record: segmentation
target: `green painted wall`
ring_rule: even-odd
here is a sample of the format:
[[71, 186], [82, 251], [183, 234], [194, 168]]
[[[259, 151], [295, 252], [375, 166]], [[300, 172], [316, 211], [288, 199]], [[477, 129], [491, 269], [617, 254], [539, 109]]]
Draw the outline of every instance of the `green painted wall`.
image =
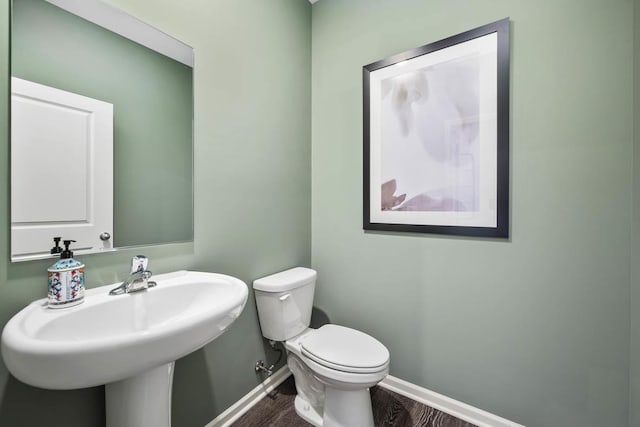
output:
[[[236, 275], [250, 285], [255, 278], [293, 266], [310, 264], [310, 77], [311, 73], [310, 34], [311, 5], [301, 0], [273, 0], [265, 3], [248, 0], [225, 0], [212, 2], [159, 0], [152, 3], [145, 0], [119, 0], [118, 5], [136, 16], [193, 46], [197, 55], [194, 76], [195, 98], [195, 182], [194, 243], [153, 247], [141, 251], [150, 257], [150, 267], [156, 274], [186, 268]], [[202, 349], [178, 361], [174, 379], [173, 424], [180, 427], [203, 426], [259, 383], [262, 379], [253, 373], [253, 364], [259, 359], [275, 360], [277, 354], [265, 348], [259, 329], [253, 297], [250, 298], [243, 313], [226, 334]], [[8, 0], [0, 0], [0, 98], [4, 104], [0, 111], [0, 223], [5, 224], [0, 241], [0, 328], [15, 313], [30, 301], [46, 295], [45, 272], [50, 261], [9, 264], [8, 125]], [[104, 424], [103, 387], [74, 391], [47, 391], [23, 385], [8, 374], [4, 365], [0, 364], [0, 426], [100, 426]], [[137, 249], [108, 254], [86, 256], [88, 287], [120, 281], [126, 276], [130, 257], [141, 250]]]
[[[320, 271], [315, 304], [334, 322], [361, 329], [379, 338], [391, 352], [391, 374], [529, 426], [627, 426], [629, 402], [629, 318], [630, 248], [633, 118], [633, 2], [626, 0], [509, 1], [417, 0], [321, 0], [312, 9], [312, 265]], [[509, 240], [458, 238], [440, 236], [362, 232], [362, 144], [361, 67], [371, 62], [506, 17], [512, 19], [511, 86], [511, 236]]]
[[637, 74], [640, 70], [640, 0], [634, 0], [634, 108], [634, 138], [633, 173], [633, 200], [632, 233], [633, 239], [632, 243], [631, 298], [630, 369], [629, 427], [635, 427], [640, 426], [640, 78]]
[[[12, 12], [12, 74], [17, 77], [109, 102], [114, 106], [114, 246], [119, 247], [155, 243], [189, 241], [193, 239], [192, 166], [193, 153], [192, 144], [193, 88], [191, 68], [67, 12], [42, 0], [14, 0]], [[135, 220], [143, 216], [145, 221]]]

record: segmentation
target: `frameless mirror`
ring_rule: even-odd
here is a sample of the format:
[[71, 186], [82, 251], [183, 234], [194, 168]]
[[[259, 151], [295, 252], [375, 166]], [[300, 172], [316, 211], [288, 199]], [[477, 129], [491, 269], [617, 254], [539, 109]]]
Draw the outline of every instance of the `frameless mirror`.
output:
[[78, 253], [90, 253], [124, 247], [193, 241], [193, 50], [187, 45], [99, 0], [12, 0], [11, 58], [11, 260], [18, 261], [50, 256], [54, 236], [76, 241], [73, 246]]

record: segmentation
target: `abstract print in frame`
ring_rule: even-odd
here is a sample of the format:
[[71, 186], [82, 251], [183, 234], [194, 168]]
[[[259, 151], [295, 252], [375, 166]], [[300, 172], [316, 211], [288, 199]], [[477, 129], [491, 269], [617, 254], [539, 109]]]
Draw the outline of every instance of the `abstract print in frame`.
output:
[[364, 170], [364, 230], [372, 230], [429, 233], [489, 237], [508, 237], [509, 223], [509, 18], [502, 20], [363, 66]]

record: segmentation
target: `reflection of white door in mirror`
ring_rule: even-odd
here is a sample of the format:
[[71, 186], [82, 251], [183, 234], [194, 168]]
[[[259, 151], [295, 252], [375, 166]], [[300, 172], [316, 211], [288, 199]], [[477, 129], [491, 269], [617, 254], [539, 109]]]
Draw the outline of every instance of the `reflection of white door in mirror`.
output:
[[[11, 101], [11, 248], [12, 260], [33, 259], [48, 256], [53, 243], [52, 237], [60, 236], [65, 240], [76, 240], [74, 247], [77, 251], [111, 249], [113, 238], [113, 105], [109, 103], [13, 77], [11, 83], [12, 92]], [[107, 232], [111, 239], [101, 240], [100, 235]]]

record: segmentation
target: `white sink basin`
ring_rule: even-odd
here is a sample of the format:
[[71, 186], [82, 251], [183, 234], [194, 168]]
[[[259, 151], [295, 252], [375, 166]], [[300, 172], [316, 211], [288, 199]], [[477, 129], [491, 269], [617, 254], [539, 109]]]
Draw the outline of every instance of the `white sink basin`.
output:
[[141, 292], [112, 296], [107, 294], [118, 283], [87, 290], [84, 303], [74, 307], [54, 310], [47, 308], [46, 299], [35, 301], [18, 313], [7, 323], [2, 334], [2, 354], [9, 371], [21, 381], [34, 386], [51, 389], [71, 389], [89, 387], [124, 380], [182, 357], [205, 345], [220, 335], [240, 314], [246, 304], [248, 291], [245, 283], [233, 277], [212, 273], [182, 271], [152, 277], [157, 286]]

